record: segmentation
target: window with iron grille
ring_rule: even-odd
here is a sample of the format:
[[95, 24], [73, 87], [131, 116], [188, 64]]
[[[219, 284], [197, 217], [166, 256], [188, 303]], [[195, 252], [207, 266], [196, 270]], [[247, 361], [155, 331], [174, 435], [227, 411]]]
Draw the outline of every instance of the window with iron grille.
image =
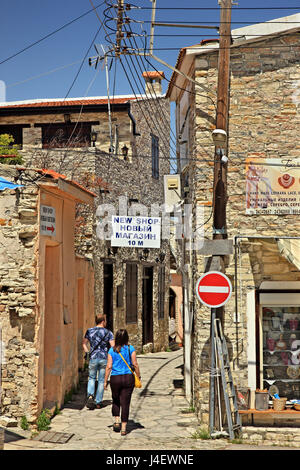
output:
[[42, 125], [42, 147], [45, 148], [84, 147], [89, 147], [91, 144], [91, 123], [78, 123], [76, 126], [76, 123], [51, 123], [53, 124]]
[[159, 268], [158, 275], [158, 316], [159, 320], [164, 318], [165, 298], [165, 267], [163, 266]]
[[137, 323], [137, 285], [138, 277], [137, 264], [127, 263], [126, 266], [126, 323]]
[[159, 138], [156, 136], [152, 134], [151, 133], [152, 141], [152, 177], [158, 179], [159, 177]]

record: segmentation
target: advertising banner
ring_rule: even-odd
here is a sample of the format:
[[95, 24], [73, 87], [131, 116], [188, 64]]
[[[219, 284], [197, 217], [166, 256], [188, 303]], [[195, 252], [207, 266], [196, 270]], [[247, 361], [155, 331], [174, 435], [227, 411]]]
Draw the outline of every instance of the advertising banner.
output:
[[291, 159], [287, 158], [277, 159], [250, 158], [246, 160], [246, 214], [273, 214], [277, 215], [284, 214], [300, 214], [300, 159]]
[[150, 248], [160, 248], [161, 221], [161, 217], [131, 216], [112, 216], [112, 227], [111, 246], [119, 247]]

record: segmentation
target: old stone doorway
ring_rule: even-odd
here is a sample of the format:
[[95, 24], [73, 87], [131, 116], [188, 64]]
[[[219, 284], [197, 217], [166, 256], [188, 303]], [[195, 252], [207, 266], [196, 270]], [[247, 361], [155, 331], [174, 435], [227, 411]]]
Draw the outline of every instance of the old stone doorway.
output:
[[107, 320], [107, 328], [113, 331], [113, 263], [104, 263], [103, 267], [104, 271], [103, 275], [104, 281], [104, 289], [103, 308], [103, 312], [106, 316]]
[[146, 265], [143, 269], [142, 300], [142, 325], [143, 323], [142, 339], [143, 345], [150, 343], [153, 343], [153, 267], [146, 267]]
[[59, 400], [61, 395], [61, 369], [62, 365], [61, 352], [62, 305], [61, 300], [61, 250], [60, 246], [46, 246], [45, 250], [45, 314], [44, 337], [44, 381], [43, 392], [44, 390], [43, 405], [44, 408], [50, 408], [56, 404]]

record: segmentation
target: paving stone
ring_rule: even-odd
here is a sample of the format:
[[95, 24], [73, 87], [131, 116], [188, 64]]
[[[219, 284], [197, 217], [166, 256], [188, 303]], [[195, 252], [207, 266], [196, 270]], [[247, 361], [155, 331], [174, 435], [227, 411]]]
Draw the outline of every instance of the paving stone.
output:
[[[15, 435], [20, 434], [20, 439], [4, 443], [4, 450], [48, 449], [57, 450], [162, 450], [237, 450], [242, 448], [252, 450], [258, 449], [257, 445], [242, 446], [234, 445], [226, 439], [207, 440], [193, 439], [192, 435], [199, 428], [198, 421], [194, 413], [183, 413], [182, 410], [189, 410], [189, 404], [183, 396], [178, 397], [173, 386], [173, 380], [182, 380], [181, 366], [183, 362], [182, 349], [178, 351], [150, 353], [151, 357], [157, 360], [147, 361], [148, 354], [137, 356], [144, 381], [144, 389], [140, 391], [135, 390], [132, 397], [128, 427], [128, 434], [124, 437], [112, 430], [113, 419], [111, 412], [111, 393], [109, 389], [104, 392], [104, 402], [110, 404], [99, 410], [91, 411], [84, 407], [80, 410], [72, 408], [74, 401], [67, 403], [60, 413], [51, 420], [50, 433], [62, 433], [75, 434], [65, 443], [42, 442], [30, 439], [30, 432], [24, 439], [24, 432], [14, 430]], [[81, 399], [84, 404], [86, 386], [83, 386]], [[265, 445], [258, 448], [268, 449]], [[76, 403], [80, 397], [76, 395]], [[278, 449], [271, 446], [270, 450]]]

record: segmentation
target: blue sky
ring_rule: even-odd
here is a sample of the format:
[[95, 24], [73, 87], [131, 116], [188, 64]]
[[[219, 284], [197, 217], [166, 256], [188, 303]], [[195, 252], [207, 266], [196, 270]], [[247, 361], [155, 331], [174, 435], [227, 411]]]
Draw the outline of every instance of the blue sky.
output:
[[[101, 67], [96, 70], [88, 65], [88, 57], [95, 55], [93, 40], [101, 24], [95, 13], [89, 0], [15, 0], [4, 2], [1, 7], [0, 52], [0, 80], [4, 81], [6, 86], [6, 101], [32, 99], [106, 95], [105, 71]], [[188, 22], [206, 25], [219, 25], [219, 8], [217, 0], [157, 0], [156, 22]], [[249, 24], [266, 21], [300, 12], [300, 0], [267, 0], [263, 2], [256, 0], [240, 0], [232, 10], [232, 29]], [[172, 65], [175, 65], [180, 48], [197, 43], [203, 39], [219, 36], [215, 30], [156, 27], [154, 43], [155, 54]], [[111, 66], [110, 77], [111, 94], [132, 94], [134, 89], [136, 93], [142, 91], [142, 82], [139, 81], [140, 69], [151, 69], [142, 57], [135, 63], [135, 69], [129, 58], [121, 59], [130, 79], [131, 87], [119, 61]], [[127, 14], [137, 22], [131, 24], [131, 29], [139, 35], [144, 30], [149, 31], [149, 23], [151, 19], [151, 0], [135, 0], [134, 4], [145, 8], [132, 10]], [[92, 11], [73, 23], [34, 46], [10, 59], [10, 57], [83, 14]], [[95, 42], [99, 44], [108, 44], [106, 33], [110, 31], [105, 26], [106, 32], [102, 26]], [[173, 72], [151, 59], [155, 69], [164, 71], [168, 80]], [[131, 45], [144, 46], [144, 41], [138, 36], [131, 40]], [[104, 20], [105, 3], [97, 9], [99, 17]], [[90, 46], [90, 51], [78, 75], [81, 63]], [[102, 0], [92, 0], [95, 6], [100, 5]], [[168, 83], [164, 81], [164, 92]], [[202, 8], [196, 11], [190, 8]], [[131, 46], [128, 39], [126, 45]], [[111, 38], [115, 37], [112, 31]], [[114, 29], [114, 21], [111, 25]]]

